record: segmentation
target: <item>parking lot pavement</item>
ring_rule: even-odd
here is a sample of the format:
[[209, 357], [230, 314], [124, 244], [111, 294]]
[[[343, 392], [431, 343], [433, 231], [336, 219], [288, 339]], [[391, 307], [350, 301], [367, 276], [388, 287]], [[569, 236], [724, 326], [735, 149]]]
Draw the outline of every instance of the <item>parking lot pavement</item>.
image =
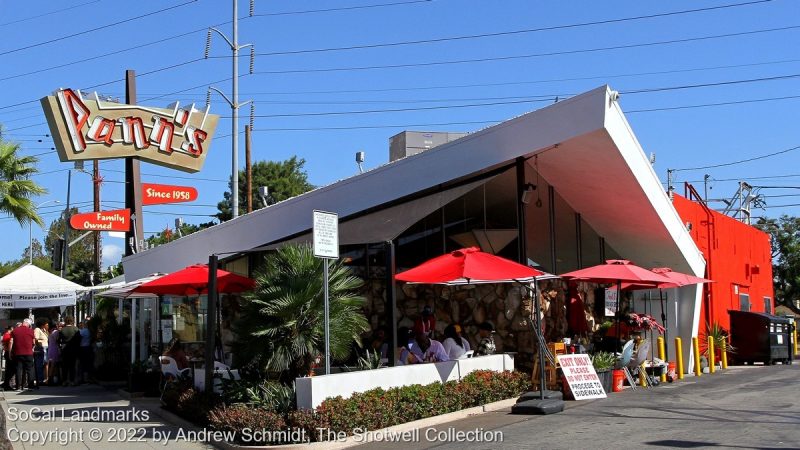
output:
[[800, 380], [800, 366], [738, 366], [697, 378], [690, 376], [681, 381], [652, 388], [610, 394], [606, 400], [568, 401], [565, 412], [547, 416], [527, 416], [511, 415], [509, 409], [472, 416], [466, 419], [419, 430], [419, 441], [397, 443], [377, 442], [360, 446], [366, 449], [416, 449], [437, 448], [458, 450], [469, 449], [503, 449], [534, 448], [559, 449], [590, 448], [594, 449], [651, 448], [800, 448], [800, 395], [796, 389]]

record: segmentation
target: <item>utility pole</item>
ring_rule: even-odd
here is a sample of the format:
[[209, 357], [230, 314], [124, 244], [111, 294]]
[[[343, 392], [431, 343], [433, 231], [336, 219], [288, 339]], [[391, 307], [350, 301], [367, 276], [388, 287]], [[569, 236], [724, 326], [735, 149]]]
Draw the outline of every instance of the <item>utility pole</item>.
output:
[[252, 175], [251, 152], [251, 137], [252, 129], [250, 125], [245, 125], [245, 141], [246, 177], [247, 213], [252, 212]]
[[[94, 159], [93, 164], [92, 183], [93, 181], [93, 200], [94, 212], [100, 212], [100, 182], [99, 161]], [[95, 269], [98, 273], [98, 277], [101, 270], [101, 259], [100, 232], [95, 230], [94, 235], [94, 257]]]
[[674, 199], [674, 194], [673, 177], [674, 169], [667, 169], [667, 190], [668, 196], [671, 201]]
[[705, 174], [704, 177], [704, 200], [707, 205], [708, 201], [708, 182], [710, 178], [710, 174]]
[[[124, 255], [129, 256], [138, 251], [140, 242], [143, 238], [143, 219], [141, 197], [141, 187], [140, 162], [137, 158], [129, 157], [125, 159], [125, 207], [130, 209], [132, 218], [131, 223], [131, 229], [125, 234], [125, 250]], [[126, 92], [126, 104], [132, 105], [137, 104], [135, 71], [128, 69], [125, 74]]]
[[[211, 31], [217, 32], [230, 46], [232, 53], [232, 89], [231, 98], [227, 97], [222, 91], [212, 86], [208, 88], [220, 94], [230, 106], [232, 113], [232, 164], [231, 168], [232, 218], [238, 217], [239, 213], [238, 168], [238, 125], [239, 109], [252, 101], [238, 102], [238, 88], [239, 78], [238, 63], [239, 51], [244, 48], [250, 47], [251, 51], [250, 66], [250, 75], [254, 70], [254, 51], [253, 44], [238, 45], [238, 0], [233, 0], [232, 35], [232, 40], [215, 27], [209, 28], [205, 52], [205, 59], [209, 57], [211, 40]], [[254, 15], [254, 4], [251, 0], [250, 9], [250, 17]]]

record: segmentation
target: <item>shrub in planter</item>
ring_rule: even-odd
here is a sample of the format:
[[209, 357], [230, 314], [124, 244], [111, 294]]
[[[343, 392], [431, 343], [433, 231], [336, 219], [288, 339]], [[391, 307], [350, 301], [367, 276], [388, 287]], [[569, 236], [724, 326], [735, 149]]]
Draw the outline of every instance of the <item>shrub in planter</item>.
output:
[[605, 352], [599, 352], [592, 355], [591, 359], [595, 370], [605, 391], [608, 393], [612, 391], [613, 379], [612, 370], [618, 358], [613, 353]]
[[287, 386], [277, 382], [260, 379], [254, 380], [233, 380], [223, 379], [222, 396], [225, 403], [230, 405], [239, 403], [246, 404], [252, 407], [263, 408], [280, 414], [285, 416], [291, 411], [296, 409], [296, 396], [294, 386]]
[[[317, 442], [320, 437], [318, 433], [318, 428], [329, 428], [329, 424], [318, 414], [314, 411], [310, 410], [298, 410], [289, 412], [287, 421], [288, 425], [291, 430], [299, 429], [304, 430], [304, 435], [308, 438], [308, 442]], [[323, 434], [322, 439], [326, 438]]]
[[[280, 431], [286, 429], [286, 423], [283, 418], [279, 415], [261, 408], [254, 408], [241, 404], [230, 406], [219, 406], [211, 410], [208, 414], [208, 423], [214, 430], [235, 432], [238, 440], [242, 437], [241, 430], [247, 428], [254, 430]], [[246, 443], [249, 445], [259, 445], [280, 444], [284, 442], [265, 441], [253, 441]], [[265, 438], [269, 437], [269, 433], [262, 433]]]
[[529, 387], [528, 378], [525, 374], [508, 372], [476, 371], [463, 378], [461, 382], [453, 382], [406, 386], [387, 390], [376, 389], [361, 393], [356, 393], [346, 400], [340, 397], [327, 399], [316, 410], [318, 417], [333, 431], [351, 432], [355, 428], [378, 429], [425, 418], [508, 398], [517, 397]]
[[209, 412], [221, 403], [219, 397], [213, 393], [205, 392], [199, 392], [193, 389], [189, 389], [180, 394], [175, 409], [178, 414], [188, 420], [199, 425], [208, 425], [208, 420]]

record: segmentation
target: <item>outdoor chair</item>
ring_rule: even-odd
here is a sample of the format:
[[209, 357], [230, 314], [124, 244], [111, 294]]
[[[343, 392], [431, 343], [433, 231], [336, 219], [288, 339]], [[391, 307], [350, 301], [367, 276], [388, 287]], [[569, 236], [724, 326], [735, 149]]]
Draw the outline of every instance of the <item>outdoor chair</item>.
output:
[[634, 344], [634, 340], [629, 340], [624, 345], [621, 354], [617, 354], [618, 358], [616, 363], [614, 369], [623, 371], [628, 382], [632, 389], [636, 390], [636, 383], [628, 367], [630, 364], [633, 357]]
[[639, 344], [636, 354], [629, 362], [627, 367], [634, 379], [638, 376], [644, 376], [645, 384], [650, 385], [651, 384], [646, 374], [639, 374], [639, 372], [644, 370], [642, 366], [647, 360], [649, 356], [650, 347], [646, 339], [643, 339]]
[[160, 356], [159, 361], [161, 365], [161, 377], [159, 386], [162, 396], [168, 384], [179, 380], [186, 379], [190, 376], [190, 368], [179, 369], [176, 361], [174, 358], [167, 356]]

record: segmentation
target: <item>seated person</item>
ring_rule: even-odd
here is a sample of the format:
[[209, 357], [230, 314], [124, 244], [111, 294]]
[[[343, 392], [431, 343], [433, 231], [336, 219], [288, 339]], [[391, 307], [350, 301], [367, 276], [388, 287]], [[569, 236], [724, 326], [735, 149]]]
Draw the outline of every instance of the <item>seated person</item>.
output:
[[401, 352], [401, 361], [405, 364], [413, 364], [425, 362], [441, 362], [449, 360], [448, 354], [441, 343], [432, 339], [423, 331], [417, 331], [414, 340], [410, 342], [408, 347]]
[[476, 356], [493, 355], [496, 351], [496, 345], [493, 338], [494, 328], [490, 322], [483, 322], [478, 326], [479, 330], [480, 341], [475, 354]]
[[371, 352], [380, 353], [381, 358], [387, 358], [388, 352], [388, 343], [385, 338], [385, 331], [383, 328], [379, 328], [374, 332], [371, 344], [370, 343]]
[[447, 353], [450, 360], [458, 359], [465, 355], [467, 351], [470, 351], [470, 346], [468, 341], [462, 337], [460, 333], [461, 327], [457, 325], [448, 325], [444, 330], [445, 339], [443, 343], [444, 348]]
[[188, 368], [188, 359], [183, 349], [183, 345], [179, 338], [174, 338], [171, 343], [163, 354], [163, 356], [167, 356], [173, 358], [176, 362], [179, 371]]

